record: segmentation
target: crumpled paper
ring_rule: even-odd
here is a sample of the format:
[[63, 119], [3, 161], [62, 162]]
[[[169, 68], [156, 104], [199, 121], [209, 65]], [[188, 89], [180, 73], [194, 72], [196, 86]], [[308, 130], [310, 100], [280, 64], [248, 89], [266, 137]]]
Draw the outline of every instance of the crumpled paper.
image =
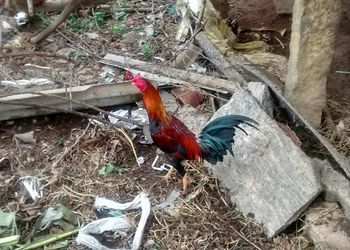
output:
[[125, 247], [121, 248], [112, 249], [102, 245], [92, 234], [101, 234], [106, 231], [112, 231], [116, 234], [122, 235], [126, 235], [127, 232], [133, 228], [127, 217], [122, 215], [118, 217], [110, 217], [97, 220], [90, 223], [82, 228], [81, 229], [76, 240], [78, 244], [82, 244], [94, 250], [136, 250], [140, 248], [143, 236], [145, 226], [151, 209], [151, 205], [146, 193], [142, 192], [135, 197], [133, 201], [125, 203], [119, 203], [108, 199], [103, 197], [97, 197], [95, 201], [94, 207], [98, 210], [110, 210], [110, 209], [122, 211], [123, 210], [129, 210], [142, 209], [141, 217], [130, 248]]

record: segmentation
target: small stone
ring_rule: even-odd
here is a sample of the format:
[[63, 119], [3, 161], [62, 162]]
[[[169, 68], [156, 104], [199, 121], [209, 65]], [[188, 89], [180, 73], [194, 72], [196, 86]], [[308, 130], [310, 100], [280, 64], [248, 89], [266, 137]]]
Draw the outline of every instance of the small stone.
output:
[[195, 91], [190, 90], [183, 88], [174, 88], [172, 91], [172, 93], [181, 103], [185, 105], [189, 105], [193, 107], [196, 107], [201, 104], [204, 100], [204, 96], [201, 94]]
[[120, 48], [121, 46], [121, 44], [117, 42], [113, 42], [108, 45], [112, 48]]
[[138, 157], [137, 160], [138, 165], [141, 165], [145, 162], [144, 157], [140, 156], [142, 157]]
[[128, 18], [125, 22], [126, 26], [133, 26], [135, 24], [135, 20], [131, 18]]
[[71, 55], [72, 53], [76, 52], [76, 50], [72, 48], [68, 47], [63, 48], [59, 49], [56, 53], [59, 55], [67, 56], [67, 57]]
[[99, 34], [95, 33], [85, 33], [85, 35], [89, 38], [93, 40], [97, 40], [100, 36]]
[[150, 247], [154, 245], [155, 245], [155, 241], [151, 239], [149, 240], [147, 240], [144, 244], [144, 248]]

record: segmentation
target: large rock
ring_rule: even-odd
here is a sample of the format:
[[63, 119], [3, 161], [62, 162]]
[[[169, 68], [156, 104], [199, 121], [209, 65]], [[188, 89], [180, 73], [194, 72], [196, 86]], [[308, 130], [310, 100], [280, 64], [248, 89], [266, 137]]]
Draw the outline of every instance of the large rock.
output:
[[339, 202], [343, 209], [345, 215], [350, 222], [350, 181], [345, 177], [341, 174], [334, 170], [330, 164], [327, 160], [322, 161], [318, 159], [314, 159], [314, 163], [321, 172], [321, 180], [324, 187], [325, 193], [325, 197], [326, 201], [333, 202]]
[[322, 250], [329, 250], [333, 249], [340, 250], [346, 250], [350, 249], [350, 223], [346, 219], [336, 203], [323, 203], [313, 208], [307, 213], [305, 220], [306, 232], [306, 236], [313, 242], [315, 249]]
[[251, 94], [251, 95], [255, 97], [259, 104], [266, 113], [271, 117], [273, 117], [274, 105], [267, 85], [260, 82], [249, 82], [246, 87], [247, 89]]
[[286, 97], [296, 108], [304, 118], [310, 122], [310, 124], [316, 128], [320, 126], [322, 111], [325, 105], [326, 97], [326, 84], [334, 51], [337, 27], [341, 16], [341, 0], [295, 0], [293, 10], [293, 19], [290, 49], [290, 54], [286, 84]]
[[321, 191], [321, 186], [318, 175], [314, 170], [313, 164], [309, 157], [292, 142], [279, 127], [261, 108], [255, 99], [245, 90], [241, 90], [234, 93], [230, 101], [217, 111], [212, 118], [232, 114], [244, 115], [252, 118], [259, 122], [259, 131], [246, 126], [241, 126], [246, 130], [248, 135], [238, 130], [235, 139], [233, 150], [235, 157], [229, 155], [225, 156], [224, 161], [214, 166], [207, 164], [212, 170], [214, 174], [225, 187], [229, 188], [232, 202], [236, 204], [237, 208], [245, 214], [253, 214], [257, 221], [261, 222], [266, 230], [268, 237], [272, 237], [280, 232], [296, 219]]

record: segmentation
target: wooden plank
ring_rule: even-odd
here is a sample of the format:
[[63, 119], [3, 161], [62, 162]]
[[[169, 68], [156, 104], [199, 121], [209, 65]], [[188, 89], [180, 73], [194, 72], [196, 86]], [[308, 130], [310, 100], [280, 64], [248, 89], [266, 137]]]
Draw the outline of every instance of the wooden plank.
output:
[[[112, 84], [104, 84], [80, 86], [67, 89], [64, 88], [41, 91], [37, 92], [49, 95], [57, 95], [70, 98], [81, 102], [99, 107], [118, 105], [132, 103], [141, 100], [142, 97], [137, 88], [129, 83], [116, 83]], [[31, 104], [38, 104], [50, 107], [55, 107], [61, 109], [87, 109], [83, 105], [75, 103], [68, 103], [67, 101], [52, 97], [33, 94], [31, 93], [22, 93], [24, 94], [19, 94], [0, 97], [0, 120], [7, 120], [56, 113], [60, 111], [48, 110], [30, 106], [3, 104], [16, 101]]]
[[210, 76], [207, 76], [187, 71], [159, 65], [151, 64], [147, 63], [143, 61], [132, 59], [131, 58], [113, 54], [108, 54], [99, 62], [109, 65], [123, 68], [124, 69], [132, 69], [137, 70], [144, 71], [164, 77], [176, 82], [181, 85], [193, 86], [196, 87], [212, 91], [215, 90], [221, 91], [228, 92], [233, 92], [239, 89], [239, 85], [235, 82], [222, 79]]

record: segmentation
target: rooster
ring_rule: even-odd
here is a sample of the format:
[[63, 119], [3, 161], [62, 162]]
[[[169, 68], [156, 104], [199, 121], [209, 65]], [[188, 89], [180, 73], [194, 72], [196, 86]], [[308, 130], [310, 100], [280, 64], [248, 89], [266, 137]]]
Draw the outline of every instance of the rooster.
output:
[[[143, 102], [149, 118], [149, 123], [150, 133], [155, 145], [165, 153], [170, 164], [175, 168], [182, 178], [183, 192], [186, 194], [188, 190], [188, 180], [185, 169], [181, 162], [185, 160], [194, 160], [201, 161], [205, 160], [212, 164], [223, 161], [223, 156], [230, 152], [233, 156], [232, 145], [235, 142], [233, 138], [237, 128], [247, 134], [239, 125], [246, 124], [256, 129], [258, 124], [254, 119], [239, 115], [229, 115], [220, 117], [207, 124], [197, 136], [187, 128], [184, 123], [174, 116], [166, 112], [159, 93], [149, 80], [142, 78], [139, 73], [133, 77], [128, 71], [125, 79], [131, 79], [133, 84], [139, 89], [143, 96]], [[170, 178], [171, 171], [164, 177]]]

